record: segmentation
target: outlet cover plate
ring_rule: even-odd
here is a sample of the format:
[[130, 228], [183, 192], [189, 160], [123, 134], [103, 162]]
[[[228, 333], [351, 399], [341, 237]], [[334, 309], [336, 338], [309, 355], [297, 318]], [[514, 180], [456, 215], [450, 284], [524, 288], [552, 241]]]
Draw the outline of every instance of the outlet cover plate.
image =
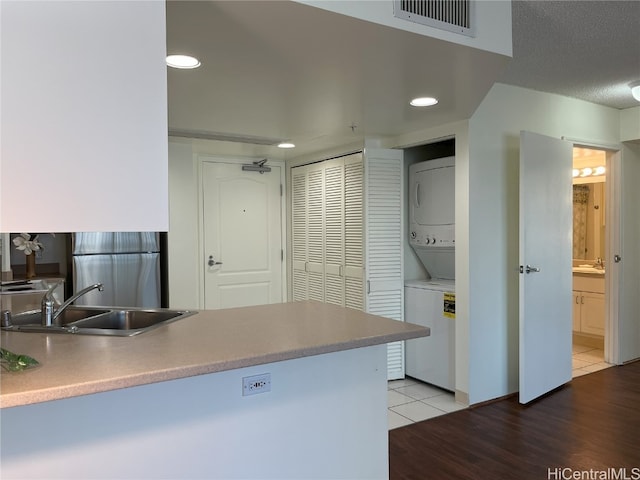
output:
[[270, 373], [266, 373], [262, 374], [248, 377], [243, 377], [242, 382], [242, 395], [245, 396], [252, 395], [269, 392], [271, 389], [271, 378]]

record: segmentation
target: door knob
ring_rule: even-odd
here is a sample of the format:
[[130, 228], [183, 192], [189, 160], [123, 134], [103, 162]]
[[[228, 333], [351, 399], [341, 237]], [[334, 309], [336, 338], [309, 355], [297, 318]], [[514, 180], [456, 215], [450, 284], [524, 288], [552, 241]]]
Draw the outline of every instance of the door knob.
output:
[[222, 265], [222, 262], [218, 262], [214, 260], [213, 256], [209, 256], [208, 263], [209, 266]]

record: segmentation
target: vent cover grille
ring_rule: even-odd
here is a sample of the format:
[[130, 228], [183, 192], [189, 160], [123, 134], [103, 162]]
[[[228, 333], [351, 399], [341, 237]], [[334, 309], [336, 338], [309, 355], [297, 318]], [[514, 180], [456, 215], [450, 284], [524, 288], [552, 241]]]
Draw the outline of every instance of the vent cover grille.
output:
[[394, 16], [403, 19], [432, 27], [446, 30], [470, 36], [475, 36], [474, 11], [474, 0], [394, 0]]

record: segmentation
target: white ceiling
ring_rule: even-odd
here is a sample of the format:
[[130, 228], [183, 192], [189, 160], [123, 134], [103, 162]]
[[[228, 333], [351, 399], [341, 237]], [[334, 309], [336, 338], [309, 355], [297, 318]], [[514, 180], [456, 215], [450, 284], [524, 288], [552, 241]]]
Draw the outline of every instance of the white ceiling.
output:
[[[259, 139], [292, 140], [298, 147], [285, 154], [291, 157], [360, 141], [366, 136], [395, 135], [470, 117], [494, 81], [570, 96], [618, 108], [636, 106], [625, 86], [632, 80], [640, 80], [640, 2], [517, 1], [513, 3], [514, 59], [362, 21], [293, 2], [273, 1], [168, 1], [167, 6], [167, 48], [169, 53], [191, 53], [203, 61], [199, 69], [182, 71], [168, 68], [169, 129], [254, 138], [243, 146], [247, 155], [283, 156], [283, 151], [271, 146], [254, 145]], [[428, 109], [417, 109], [408, 105], [409, 98], [420, 95], [437, 96], [441, 103]]]

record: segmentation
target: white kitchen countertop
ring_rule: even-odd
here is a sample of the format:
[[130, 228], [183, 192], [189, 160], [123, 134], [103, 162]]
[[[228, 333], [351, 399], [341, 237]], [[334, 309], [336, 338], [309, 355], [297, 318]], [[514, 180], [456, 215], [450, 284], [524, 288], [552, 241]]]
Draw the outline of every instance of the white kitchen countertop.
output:
[[1, 331], [0, 345], [14, 353], [30, 355], [42, 364], [38, 367], [20, 372], [1, 371], [0, 376], [0, 407], [5, 408], [31, 404], [251, 366], [426, 336], [430, 333], [428, 328], [368, 314], [359, 311], [311, 301], [204, 311], [136, 336], [128, 337], [36, 333]]

